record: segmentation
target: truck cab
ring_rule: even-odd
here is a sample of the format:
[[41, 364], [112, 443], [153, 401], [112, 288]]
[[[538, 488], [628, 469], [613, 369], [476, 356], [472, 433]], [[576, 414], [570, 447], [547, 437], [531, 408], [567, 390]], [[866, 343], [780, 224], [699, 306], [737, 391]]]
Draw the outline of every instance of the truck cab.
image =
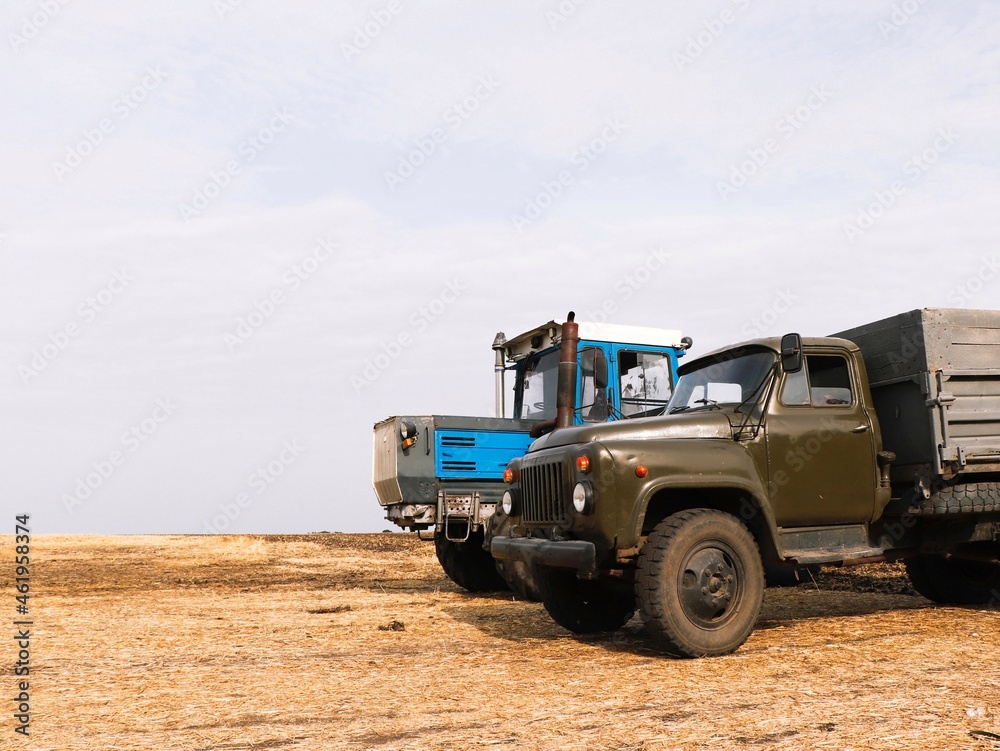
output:
[[[432, 530], [439, 559], [450, 578], [469, 591], [487, 591], [508, 586], [485, 547], [485, 528], [503, 494], [503, 473], [511, 459], [524, 454], [533, 440], [555, 428], [563, 321], [552, 320], [510, 339], [501, 332], [495, 337], [496, 416], [490, 417], [436, 415], [391, 417], [374, 425], [373, 486], [388, 519], [406, 530]], [[571, 420], [575, 424], [594, 424], [662, 413], [672, 393], [678, 361], [692, 344], [678, 330], [579, 322], [580, 338], [575, 361], [578, 376], [573, 382]], [[513, 402], [507, 418], [506, 376], [513, 375]]]

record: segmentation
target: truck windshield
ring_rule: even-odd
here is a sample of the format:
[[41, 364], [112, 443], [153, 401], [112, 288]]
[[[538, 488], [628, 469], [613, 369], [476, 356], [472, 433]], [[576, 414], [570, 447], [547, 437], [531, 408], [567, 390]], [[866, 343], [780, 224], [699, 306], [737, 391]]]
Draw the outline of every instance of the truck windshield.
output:
[[741, 351], [737, 350], [725, 353], [693, 370], [686, 371], [680, 378], [667, 408], [670, 413], [701, 407], [717, 407], [721, 405], [739, 405], [759, 390], [762, 383], [775, 362], [776, 354], [768, 350]]
[[547, 420], [557, 417], [557, 385], [560, 351], [556, 348], [545, 353], [532, 355], [524, 366], [523, 375], [519, 383], [520, 392], [515, 402], [521, 405], [519, 418], [531, 420]]

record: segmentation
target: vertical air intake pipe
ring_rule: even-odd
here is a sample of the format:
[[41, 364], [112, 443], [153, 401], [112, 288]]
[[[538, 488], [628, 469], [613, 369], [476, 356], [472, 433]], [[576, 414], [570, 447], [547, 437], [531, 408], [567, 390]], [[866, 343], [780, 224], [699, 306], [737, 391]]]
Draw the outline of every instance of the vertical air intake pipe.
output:
[[557, 385], [557, 408], [556, 427], [568, 427], [574, 424], [577, 374], [577, 354], [579, 338], [579, 328], [575, 321], [575, 312], [569, 311], [566, 322], [562, 326], [562, 334]]

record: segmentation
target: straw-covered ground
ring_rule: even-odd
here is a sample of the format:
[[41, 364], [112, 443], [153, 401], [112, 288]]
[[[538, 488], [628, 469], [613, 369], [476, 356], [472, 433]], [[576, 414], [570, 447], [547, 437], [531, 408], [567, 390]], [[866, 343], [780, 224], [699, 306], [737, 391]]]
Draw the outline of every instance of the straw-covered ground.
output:
[[[33, 537], [30, 737], [15, 735], [9, 700], [4, 704], [0, 748], [53, 749], [533, 749], [999, 749], [989, 733], [1000, 734], [1000, 611], [936, 607], [914, 594], [898, 565], [821, 573], [815, 585], [768, 591], [759, 627], [738, 654], [693, 662], [663, 658], [643, 639], [637, 618], [615, 636], [576, 638], [553, 623], [539, 604], [516, 601], [509, 595], [471, 596], [457, 589], [438, 569], [432, 546], [408, 535]], [[14, 646], [0, 647], [0, 697], [14, 698]], [[12, 556], [2, 555], [0, 597], [14, 610]], [[13, 551], [13, 537], [0, 538], [1, 550]]]

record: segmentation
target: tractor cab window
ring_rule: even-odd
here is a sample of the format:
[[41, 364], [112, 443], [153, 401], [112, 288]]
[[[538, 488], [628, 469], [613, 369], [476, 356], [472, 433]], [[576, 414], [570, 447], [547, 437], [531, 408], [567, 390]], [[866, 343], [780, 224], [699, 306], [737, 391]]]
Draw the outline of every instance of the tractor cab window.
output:
[[672, 394], [671, 365], [670, 358], [665, 354], [653, 352], [620, 351], [619, 356], [619, 365], [621, 412], [623, 418], [654, 415], [662, 413]]
[[584, 422], [603, 422], [609, 419], [608, 388], [608, 367], [607, 360], [604, 350], [596, 347], [586, 347], [581, 350], [580, 357], [580, 373], [581, 377], [579, 414]]
[[558, 348], [540, 355], [533, 355], [524, 366], [521, 388], [520, 401], [521, 408], [519, 416], [523, 419], [534, 420], [547, 420], [557, 417], [557, 386], [559, 355]]

